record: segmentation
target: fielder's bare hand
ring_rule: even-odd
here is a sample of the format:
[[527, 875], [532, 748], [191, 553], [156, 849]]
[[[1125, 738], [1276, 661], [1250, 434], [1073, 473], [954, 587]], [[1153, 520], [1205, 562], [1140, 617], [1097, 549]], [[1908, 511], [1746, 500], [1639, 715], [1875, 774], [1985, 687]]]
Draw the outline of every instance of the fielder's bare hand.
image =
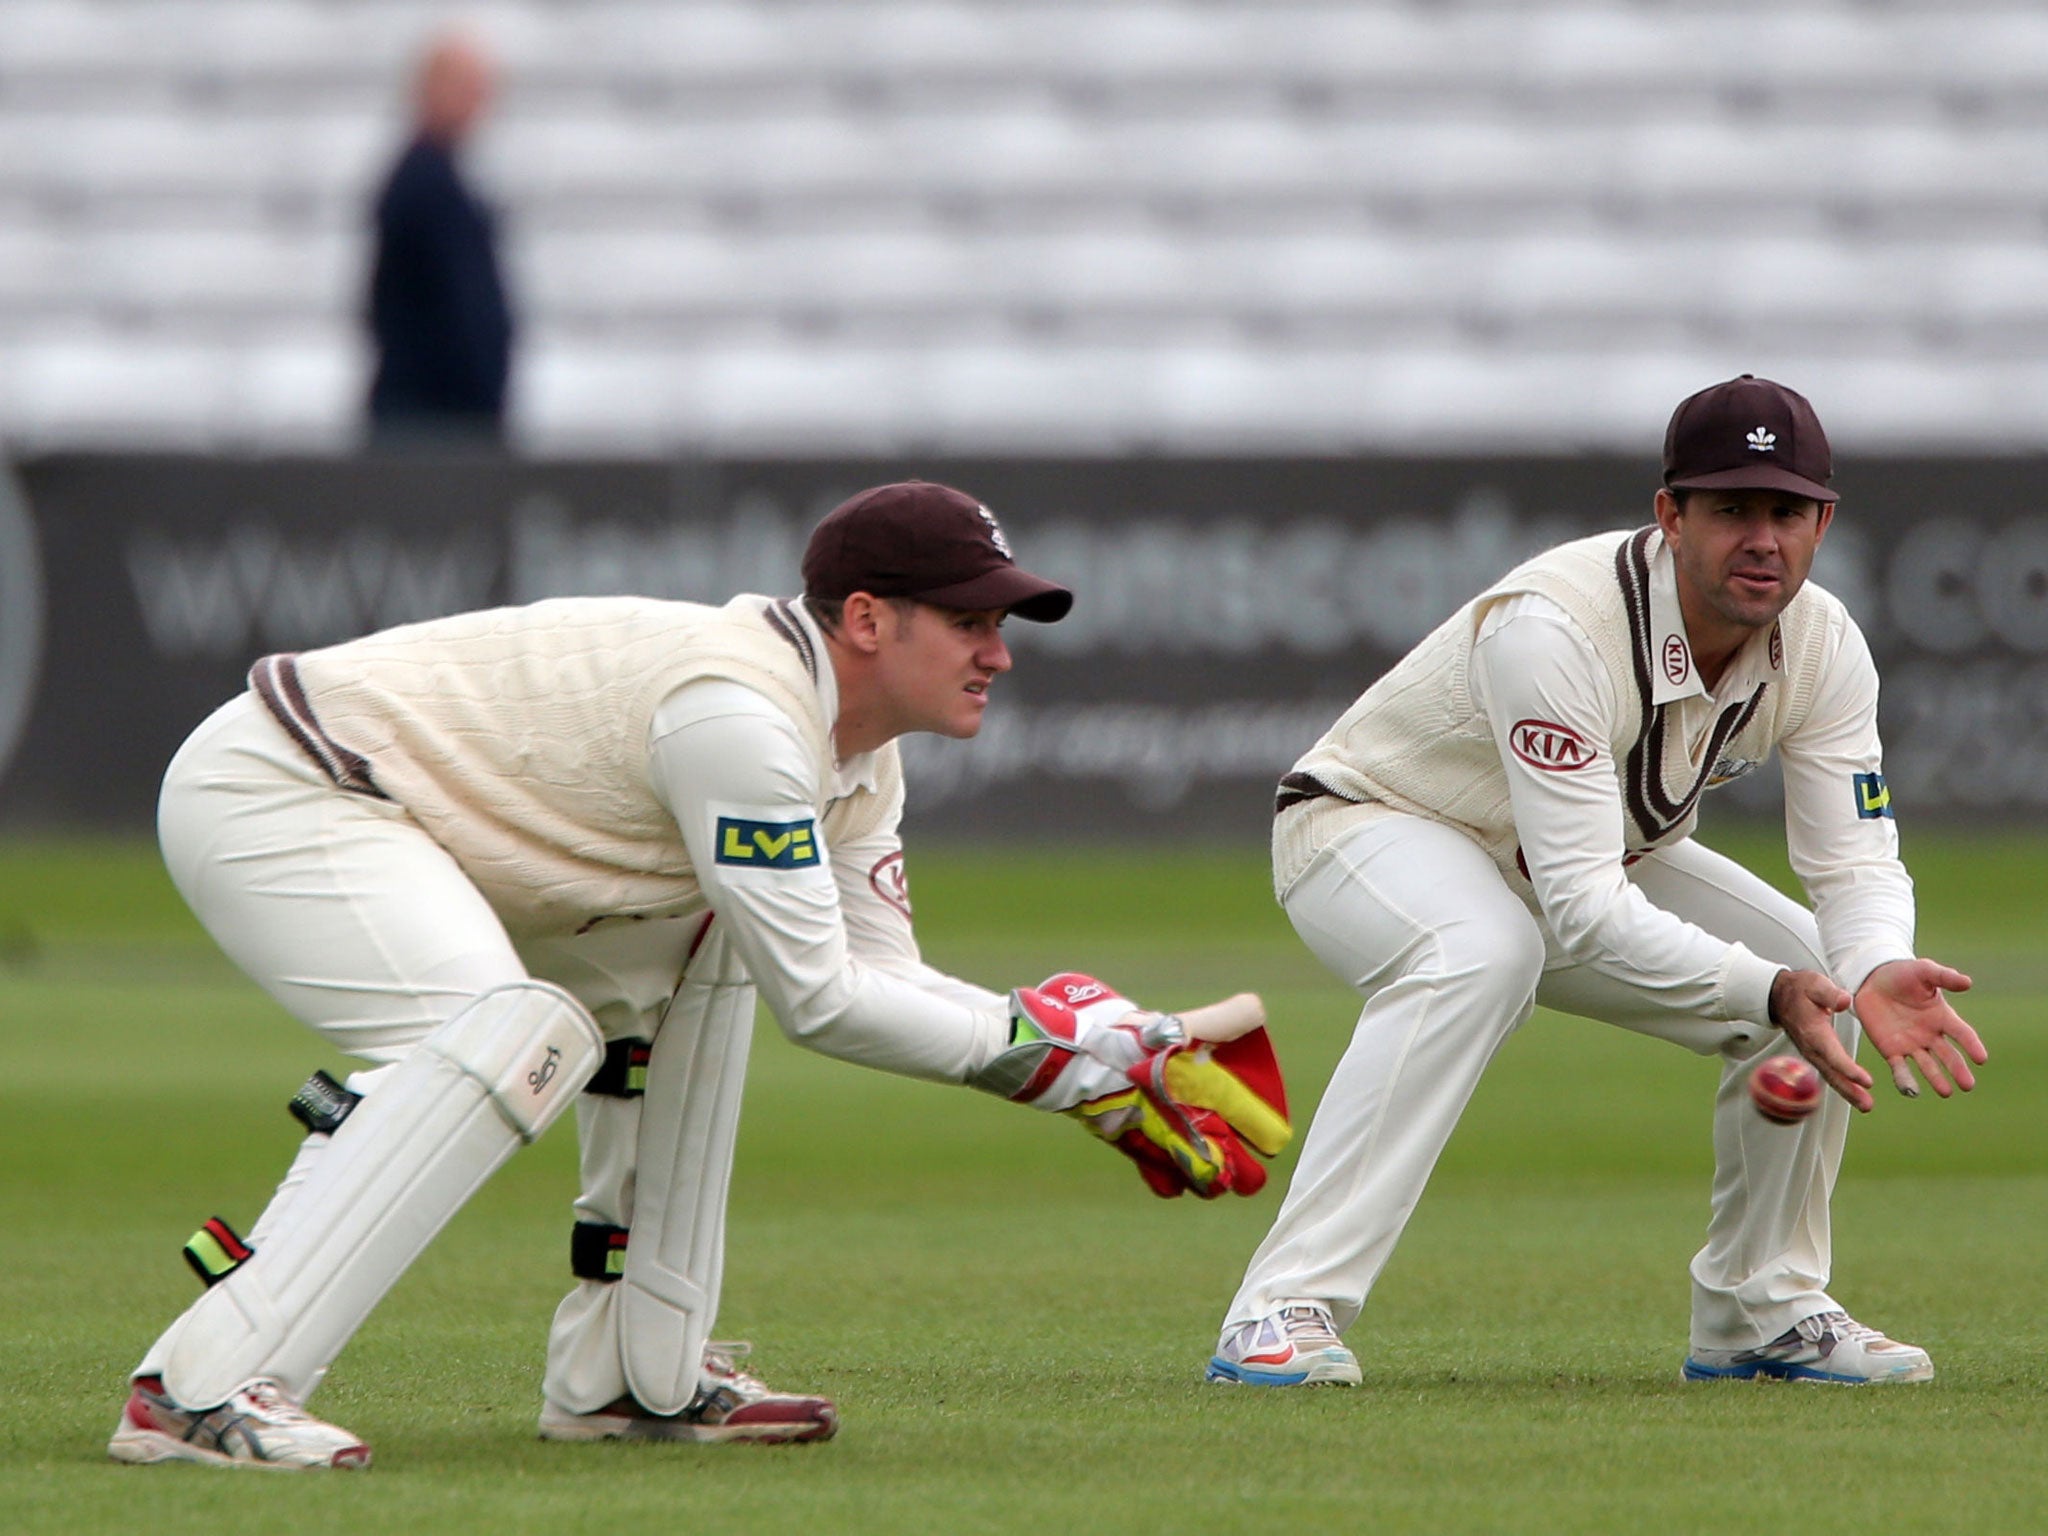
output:
[[1875, 1105], [1869, 1090], [1874, 1078], [1854, 1060], [1837, 1035], [1834, 1016], [1851, 1006], [1850, 994], [1827, 976], [1817, 971], [1780, 970], [1771, 987], [1770, 1017], [1803, 1056], [1815, 1066], [1829, 1086], [1860, 1112], [1869, 1112]]
[[1890, 962], [1875, 969], [1856, 994], [1856, 1009], [1868, 1038], [1890, 1066], [1895, 1085], [1902, 1096], [1917, 1097], [1919, 1089], [1912, 1072], [1915, 1066], [1939, 1097], [1948, 1098], [1958, 1088], [1967, 1092], [1976, 1085], [1970, 1064], [1984, 1065], [1989, 1055], [1977, 1034], [1953, 1009], [1944, 993], [1967, 991], [1972, 979], [1959, 971], [1925, 958]]

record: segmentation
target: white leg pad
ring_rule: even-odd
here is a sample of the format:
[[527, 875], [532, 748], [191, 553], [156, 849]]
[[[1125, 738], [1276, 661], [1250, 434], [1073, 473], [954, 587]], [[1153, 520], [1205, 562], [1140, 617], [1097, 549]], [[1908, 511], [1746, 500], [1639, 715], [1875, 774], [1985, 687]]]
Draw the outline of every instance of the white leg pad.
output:
[[624, 1276], [618, 1284], [620, 1353], [627, 1387], [637, 1401], [655, 1413], [676, 1413], [687, 1407], [698, 1389], [704, 1347], [716, 1315], [722, 1272], [724, 1221], [755, 1008], [755, 989], [721, 930], [715, 928], [689, 968], [652, 1047], [637, 1146], [637, 1181]]
[[[591, 1413], [628, 1394], [619, 1344], [622, 1281], [579, 1279], [557, 1308], [551, 1327], [543, 1389], [547, 1403], [570, 1413]], [[642, 1099], [584, 1094], [580, 1096], [575, 1115], [580, 1146], [580, 1191], [575, 1207], [576, 1220], [630, 1228]], [[659, 1035], [658, 1020], [647, 1033]]]
[[567, 992], [546, 983], [526, 981], [492, 989], [475, 998], [381, 1077], [338, 1131], [253, 1257], [203, 1296], [174, 1326], [162, 1369], [167, 1391], [181, 1405], [200, 1410], [225, 1401], [244, 1381], [266, 1375], [301, 1402], [373, 1307], [473, 1192], [520, 1146], [537, 1138], [574, 1098], [602, 1060], [602, 1037], [588, 1013]]
[[754, 987], [715, 926], [655, 1030], [644, 1097], [629, 1099], [583, 1097], [577, 1116], [583, 1151], [577, 1217], [629, 1228], [625, 1275], [616, 1282], [581, 1280], [558, 1307], [551, 1332], [544, 1393], [549, 1404], [572, 1413], [589, 1413], [627, 1395], [656, 1412], [679, 1412], [696, 1393], [704, 1343], [715, 1318], [722, 1267], [724, 1213], [754, 1011]]

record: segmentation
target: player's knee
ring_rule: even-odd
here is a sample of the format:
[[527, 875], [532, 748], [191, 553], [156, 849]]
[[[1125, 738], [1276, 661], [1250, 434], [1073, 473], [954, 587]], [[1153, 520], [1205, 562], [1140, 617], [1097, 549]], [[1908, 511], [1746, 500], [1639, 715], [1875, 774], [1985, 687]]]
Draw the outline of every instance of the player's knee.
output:
[[482, 992], [423, 1042], [421, 1049], [440, 1056], [475, 1081], [522, 1140], [533, 1141], [572, 1101], [603, 1060], [604, 1044], [598, 1026], [581, 1004], [559, 987], [528, 979]]
[[1505, 921], [1470, 921], [1447, 926], [1438, 933], [1444, 967], [1444, 985], [1487, 1007], [1518, 1016], [1531, 1002], [1542, 974], [1546, 954], [1542, 937], [1533, 920], [1518, 912]]

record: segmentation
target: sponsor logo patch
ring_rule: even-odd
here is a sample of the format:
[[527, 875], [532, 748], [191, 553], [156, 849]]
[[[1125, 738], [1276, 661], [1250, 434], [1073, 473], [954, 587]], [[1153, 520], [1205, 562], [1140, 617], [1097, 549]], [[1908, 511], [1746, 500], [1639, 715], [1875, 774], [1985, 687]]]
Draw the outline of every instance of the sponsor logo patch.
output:
[[1880, 772], [1852, 774], [1859, 819], [1893, 818], [1889, 788]]
[[812, 820], [773, 822], [720, 816], [715, 826], [716, 862], [725, 865], [781, 869], [807, 868], [821, 862]]
[[884, 900], [897, 909], [907, 918], [912, 916], [912, 912], [903, 852], [899, 850], [885, 856], [872, 867], [869, 877], [871, 888]]
[[1580, 734], [1568, 727], [1543, 720], [1525, 719], [1515, 723], [1510, 732], [1510, 746], [1515, 755], [1533, 768], [1550, 772], [1576, 771], [1590, 765], [1594, 758], [1593, 749]]
[[526, 1076], [533, 1095], [539, 1095], [555, 1076], [560, 1062], [562, 1053], [558, 1047], [548, 1046], [542, 1063]]
[[1690, 676], [1692, 667], [1689, 648], [1684, 640], [1677, 635], [1668, 637], [1664, 647], [1663, 664], [1667, 678], [1674, 685], [1682, 683]]

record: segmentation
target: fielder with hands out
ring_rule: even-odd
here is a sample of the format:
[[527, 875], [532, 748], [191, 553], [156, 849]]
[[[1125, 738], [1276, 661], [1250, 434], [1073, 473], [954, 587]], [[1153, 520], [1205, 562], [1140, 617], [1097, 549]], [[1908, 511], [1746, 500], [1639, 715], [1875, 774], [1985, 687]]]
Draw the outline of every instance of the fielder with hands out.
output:
[[1156, 1193], [1254, 1193], [1290, 1131], [1258, 999], [1247, 994], [1181, 1018], [1142, 1010], [1093, 978], [1068, 973], [1003, 996], [933, 970], [919, 958], [902, 864], [900, 735], [974, 736], [1010, 658], [1003, 619], [1060, 620], [1072, 593], [1017, 566], [998, 521], [977, 499], [942, 485], [908, 481], [861, 492], [821, 520], [805, 550], [801, 599], [740, 595], [722, 607], [631, 598], [567, 598], [434, 620], [255, 665], [249, 690], [201, 724], [167, 769], [158, 822], [168, 870], [216, 942], [289, 1012], [366, 1065], [343, 1084], [317, 1072], [291, 1105], [308, 1132], [289, 1173], [245, 1239], [216, 1217], [186, 1247], [207, 1288], [139, 1363], [109, 1453], [121, 1461], [312, 1467], [366, 1466], [370, 1448], [303, 1405], [369, 1311], [485, 1177], [574, 1104], [582, 1156], [568, 1293], [550, 1336], [539, 1432], [557, 1440], [814, 1441], [837, 1429], [830, 1400], [772, 1391], [710, 1337], [722, 1274], [725, 1203], [757, 992], [790, 1038], [809, 1049], [893, 1073], [968, 1086], [1073, 1118], [1132, 1158]]
[[[1339, 1335], [1357, 1319], [1487, 1061], [1538, 1004], [1663, 1037], [1723, 1061], [1714, 1117], [1715, 1172], [1707, 1240], [1692, 1261], [1691, 1380], [1766, 1377], [1854, 1384], [1929, 1379], [1930, 1356], [1854, 1320], [1830, 1295], [1829, 1207], [1851, 1108], [1872, 1109], [1871, 1075], [1854, 1061], [1859, 1025], [1910, 1097], [1916, 1070], [1941, 1098], [1971, 1087], [1986, 1050], [1944, 995], [1970, 987], [1962, 972], [1915, 955], [1913, 888], [1901, 862], [1877, 733], [1877, 675], [1864, 639], [1840, 602], [1807, 579], [1835, 511], [1830, 448], [1809, 402], [1789, 388], [1745, 374], [1683, 400], [1670, 420], [1652, 526], [1564, 543], [1524, 563], [1453, 615], [1368, 690], [1281, 782], [1274, 831], [1276, 893], [1301, 937], [1365, 1001], [1353, 1039], [1323, 1095], [1285, 1200], [1227, 1313], [1209, 1379], [1265, 1385], [1361, 1381], [1358, 1360]], [[1775, 750], [1783, 763], [1788, 854], [1813, 910], [1691, 839], [1703, 792], [1752, 771]], [[1773, 1123], [1749, 1104], [1749, 1074], [1789, 1040], [1835, 1091], [1795, 1126]]]

